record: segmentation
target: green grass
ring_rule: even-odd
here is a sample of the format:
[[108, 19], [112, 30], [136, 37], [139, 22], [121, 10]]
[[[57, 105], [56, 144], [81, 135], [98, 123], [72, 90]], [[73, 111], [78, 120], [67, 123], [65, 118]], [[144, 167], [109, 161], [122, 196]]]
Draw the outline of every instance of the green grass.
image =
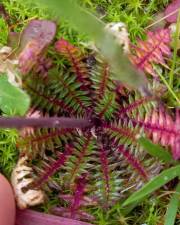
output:
[[1, 32], [0, 39], [0, 46], [2, 46], [6, 44], [7, 43], [8, 33], [8, 27], [6, 23], [3, 18], [0, 18], [0, 34]]
[[103, 12], [103, 20], [106, 22], [117, 22], [121, 21], [126, 23], [130, 34], [130, 38], [132, 42], [135, 42], [137, 37], [141, 38], [145, 38], [145, 33], [144, 28], [151, 22], [154, 17], [154, 15], [158, 10], [158, 12], [166, 6], [169, 1], [168, 0], [152, 1], [148, 1], [138, 0], [91, 0], [93, 1], [87, 0], [81, 0], [80, 2], [85, 6], [90, 9], [94, 12], [96, 12], [96, 15], [100, 17], [102, 16], [102, 10]]
[[[121, 21], [126, 23], [130, 34], [130, 40], [135, 43], [137, 38], [145, 38], [145, 29], [152, 21], [156, 13], [162, 10], [168, 4], [169, 0], [153, 0], [149, 1], [137, 0], [79, 0], [79, 2], [93, 12], [105, 22], [116, 22]], [[138, 225], [142, 224], [153, 225], [163, 224], [163, 219], [166, 211], [166, 207], [168, 203], [167, 198], [164, 199], [152, 197], [150, 200], [146, 200], [137, 207], [132, 210], [131, 213], [124, 216], [122, 207], [120, 203], [114, 205], [111, 210], [104, 211], [98, 208], [91, 209], [91, 213], [96, 217], [95, 224], [104, 225]], [[16, 0], [1, 0], [10, 15], [11, 30], [17, 32], [21, 32], [23, 28], [27, 24], [30, 19], [37, 18], [49, 19], [53, 16], [48, 13], [46, 9], [40, 9], [30, 3], [23, 2]], [[9, 177], [18, 157], [18, 150], [16, 147], [16, 140], [18, 136], [17, 131], [13, 130], [5, 129], [0, 131], [0, 171], [8, 177]], [[75, 45], [81, 47], [85, 51], [83, 43], [84, 43], [89, 39], [83, 34], [79, 34], [68, 22], [61, 20], [59, 21], [53, 17], [54, 20], [58, 22], [58, 27], [56, 39], [63, 37]], [[174, 58], [169, 63], [171, 70], [169, 71], [171, 79], [169, 92], [168, 90], [165, 97], [166, 102], [169, 107], [173, 107], [177, 105], [177, 98], [180, 97], [178, 91], [179, 82], [177, 78], [173, 77], [172, 72], [179, 73], [180, 69], [180, 59]], [[0, 40], [0, 45], [6, 45], [7, 42], [8, 28], [3, 18], [0, 18], [0, 29], [1, 33]], [[51, 206], [57, 204], [57, 200], [52, 195], [47, 203], [40, 207], [40, 210], [47, 212]], [[60, 60], [50, 47], [48, 54], [61, 66], [65, 63], [64, 60]], [[168, 72], [166, 77], [163, 76], [164, 83], [168, 85]], [[174, 99], [171, 98], [173, 94]], [[174, 81], [172, 86], [172, 80]]]
[[16, 142], [18, 135], [16, 130], [4, 129], [2, 130], [1, 128], [0, 133], [0, 172], [2, 172], [5, 176], [10, 177], [11, 173], [12, 170], [16, 163], [16, 162], [18, 156], [18, 152], [16, 148]]

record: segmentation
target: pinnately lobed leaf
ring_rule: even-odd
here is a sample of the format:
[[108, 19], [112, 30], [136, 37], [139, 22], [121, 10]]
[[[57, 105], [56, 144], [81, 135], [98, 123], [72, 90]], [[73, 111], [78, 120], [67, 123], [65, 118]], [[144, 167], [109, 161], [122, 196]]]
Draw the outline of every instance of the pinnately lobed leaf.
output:
[[67, 41], [64, 39], [62, 38], [56, 42], [55, 47], [56, 51], [57, 51], [69, 60], [71, 64], [73, 71], [77, 76], [78, 80], [81, 82], [83, 82], [83, 79], [87, 78], [88, 74], [87, 68], [85, 63], [82, 62], [83, 58], [83, 55], [79, 48], [78, 48], [71, 44]]
[[92, 221], [95, 219], [94, 216], [90, 215], [89, 213], [82, 210], [83, 207], [93, 205], [95, 201], [92, 200], [94, 199], [88, 198], [87, 198], [85, 194], [86, 190], [86, 187], [88, 183], [88, 174], [86, 173], [78, 177], [74, 186], [73, 187], [72, 194], [61, 194], [60, 193], [59, 198], [67, 203], [65, 204], [68, 204], [68, 207], [54, 207], [52, 210], [52, 212], [56, 214], [61, 216], [79, 220]]
[[138, 201], [147, 196], [170, 181], [176, 177], [180, 175], [180, 165], [173, 167], [165, 170], [160, 174], [146, 184], [139, 190], [131, 195], [123, 204], [125, 206], [137, 201]]
[[172, 155], [175, 160], [178, 160], [180, 156], [180, 129], [179, 124], [180, 118], [179, 111], [177, 108], [176, 114], [176, 118], [174, 122], [172, 118], [164, 109], [160, 109], [158, 110], [154, 110], [148, 115], [150, 116], [147, 115], [145, 119], [144, 124], [145, 131], [149, 134], [152, 139], [154, 143], [160, 143], [164, 146], [171, 146]]
[[175, 139], [175, 144], [173, 149], [172, 150], [174, 159], [178, 160], [179, 158], [180, 160], [180, 109], [176, 109], [176, 115], [175, 126], [178, 133], [178, 134]]
[[76, 47], [71, 44], [67, 41], [64, 39], [62, 38], [56, 42], [55, 47], [57, 52], [58, 52], [62, 55], [69, 60], [70, 64], [71, 64], [72, 70], [75, 74], [77, 79], [77, 81], [81, 83], [81, 87], [80, 88], [85, 91], [89, 92], [90, 86], [90, 81], [89, 77], [88, 70], [85, 63], [83, 61], [83, 55], [79, 48]]
[[50, 177], [58, 170], [64, 165], [68, 158], [72, 153], [73, 148], [72, 148], [68, 146], [67, 146], [64, 153], [63, 153], [59, 155], [57, 160], [50, 165], [49, 164], [47, 168], [45, 168], [43, 173], [38, 179], [35, 186], [38, 187], [40, 186], [50, 178], [48, 177]]
[[170, 47], [169, 47], [171, 40], [170, 35], [170, 31], [167, 27], [167, 29], [161, 29], [153, 32], [149, 31], [147, 34], [147, 40], [144, 41], [140, 40], [137, 41], [137, 45], [132, 45], [131, 43], [131, 50], [132, 54], [129, 57], [131, 61], [137, 68], [137, 69], [142, 70], [148, 73], [157, 78], [158, 76], [155, 72], [153, 68], [152, 63], [160, 64], [164, 64], [164, 60], [163, 56], [168, 56], [168, 58], [171, 54]]
[[171, 151], [174, 159], [177, 160], [180, 158], [180, 152], [179, 148], [180, 144], [180, 126], [179, 128], [180, 114], [179, 109], [176, 110], [176, 117], [174, 120], [172, 117], [164, 108], [160, 107], [161, 108], [151, 110], [142, 117], [139, 113], [133, 118], [129, 118], [128, 120], [132, 122], [134, 126], [138, 125], [139, 127], [144, 128], [145, 133], [146, 133], [151, 140], [156, 144], [160, 143], [163, 146], [169, 146], [171, 147]]
[[126, 149], [124, 149], [124, 145], [123, 147], [122, 145], [118, 147], [118, 152], [119, 150], [120, 154], [122, 154], [133, 168], [138, 171], [141, 176], [145, 179], [147, 180], [148, 178], [147, 179], [147, 174], [145, 170], [139, 161], [135, 156], [130, 154], [130, 152]]
[[24, 91], [19, 88], [14, 86], [10, 83], [8, 82], [8, 78], [4, 75], [0, 75], [0, 109], [5, 113], [9, 115], [14, 115], [23, 116], [27, 111], [30, 105], [30, 98]]
[[54, 210], [53, 211], [65, 217], [69, 217], [73, 219], [83, 219], [87, 221], [96, 219], [93, 216], [86, 212], [81, 210], [82, 207], [84, 206], [88, 206], [93, 205], [93, 200], [89, 198], [86, 198], [85, 194], [86, 190], [86, 187], [88, 183], [88, 178], [87, 180], [88, 174], [82, 174], [79, 178], [78, 176], [72, 195], [60, 195], [59, 197], [69, 204], [69, 207], [67, 208], [59, 207], [54, 208]]
[[83, 196], [85, 191], [85, 187], [87, 182], [86, 178], [87, 176], [87, 174], [84, 174], [80, 177], [79, 177], [77, 182], [76, 185], [74, 193], [74, 198], [70, 207], [71, 214], [71, 218], [74, 218], [77, 210], [80, 208], [81, 204], [81, 202], [84, 196]]

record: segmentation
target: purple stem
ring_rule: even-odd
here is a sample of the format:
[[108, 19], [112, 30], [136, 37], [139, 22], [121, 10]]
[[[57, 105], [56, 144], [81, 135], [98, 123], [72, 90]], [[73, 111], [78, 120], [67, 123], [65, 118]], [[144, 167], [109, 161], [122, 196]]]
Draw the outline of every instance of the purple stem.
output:
[[47, 128], [83, 128], [91, 126], [91, 122], [87, 119], [65, 118], [67, 117], [50, 117], [32, 118], [14, 117], [10, 118], [4, 117], [0, 117], [0, 128], [16, 128], [18, 129], [26, 127], [33, 127], [38, 128], [36, 127]]

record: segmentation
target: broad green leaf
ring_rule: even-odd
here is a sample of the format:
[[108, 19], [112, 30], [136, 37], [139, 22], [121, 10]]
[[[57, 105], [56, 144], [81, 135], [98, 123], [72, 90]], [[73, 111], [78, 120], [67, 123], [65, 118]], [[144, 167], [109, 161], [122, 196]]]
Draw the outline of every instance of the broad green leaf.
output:
[[9, 83], [6, 75], [0, 75], [0, 109], [5, 113], [9, 115], [13, 113], [13, 115], [17, 115], [22, 116], [25, 114], [29, 107], [30, 103], [30, 99], [28, 95], [22, 90], [19, 88], [14, 86], [10, 83]]
[[123, 204], [123, 206], [133, 203], [140, 200], [141, 199], [150, 194], [170, 181], [176, 177], [180, 175], [180, 165], [173, 167], [169, 169], [165, 170], [160, 174], [153, 179], [151, 180], [146, 184], [139, 190], [131, 195]]
[[176, 186], [175, 193], [173, 193], [170, 201], [168, 205], [167, 211], [165, 217], [165, 224], [163, 225], [174, 225], [175, 223], [176, 216], [178, 209], [178, 208], [180, 204], [180, 183]]
[[170, 153], [165, 149], [158, 145], [154, 144], [149, 140], [146, 138], [142, 137], [138, 139], [139, 144], [144, 147], [144, 151], [145, 150], [151, 155], [157, 157], [162, 160], [166, 162], [168, 162], [172, 161], [172, 157]]
[[66, 19], [80, 31], [86, 33], [96, 44], [103, 55], [111, 66], [115, 74], [115, 79], [118, 79], [134, 88], [143, 88], [145, 85], [145, 77], [136, 70], [131, 64], [127, 57], [122, 52], [122, 47], [117, 44], [112, 35], [108, 32], [104, 30], [105, 24], [100, 20], [90, 13], [83, 8], [79, 7], [76, 3], [78, 1], [72, 0], [38, 0], [37, 2], [44, 4], [56, 14], [61, 19], [62, 17]]

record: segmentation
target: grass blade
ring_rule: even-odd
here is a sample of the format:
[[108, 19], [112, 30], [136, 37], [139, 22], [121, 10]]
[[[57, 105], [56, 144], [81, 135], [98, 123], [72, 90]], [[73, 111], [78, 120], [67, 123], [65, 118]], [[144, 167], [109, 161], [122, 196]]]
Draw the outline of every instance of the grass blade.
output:
[[175, 193], [174, 192], [169, 203], [165, 217], [165, 224], [163, 225], [174, 225], [175, 221], [178, 208], [180, 204], [180, 197], [179, 199], [180, 193], [180, 181], [176, 188]]
[[125, 206], [129, 204], [133, 203], [140, 200], [146, 196], [150, 194], [170, 181], [176, 177], [180, 175], [180, 165], [173, 167], [169, 169], [165, 170], [160, 174], [146, 184], [139, 190], [131, 195], [123, 204], [123, 206]]
[[168, 162], [172, 161], [172, 157], [170, 153], [165, 149], [158, 145], [154, 144], [149, 140], [146, 138], [142, 137], [138, 139], [139, 144], [143, 147], [144, 147], [144, 151], [145, 149], [149, 154], [158, 158], [161, 160], [165, 161], [163, 162]]

